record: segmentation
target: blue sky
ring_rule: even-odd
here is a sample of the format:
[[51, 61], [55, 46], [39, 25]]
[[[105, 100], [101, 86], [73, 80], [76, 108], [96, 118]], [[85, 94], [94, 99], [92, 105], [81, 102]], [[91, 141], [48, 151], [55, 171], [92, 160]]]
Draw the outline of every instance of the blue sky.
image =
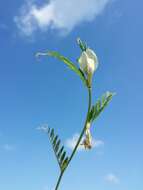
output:
[[[0, 189], [5, 190], [52, 190], [58, 176], [58, 168], [47, 137], [46, 135], [36, 129], [40, 124], [47, 123], [57, 131], [64, 143], [68, 140], [72, 138], [74, 134], [79, 133], [82, 127], [87, 108], [87, 93], [79, 78], [63, 64], [50, 58], [43, 58], [37, 61], [34, 56], [35, 52], [47, 50], [55, 50], [75, 61], [81, 53], [76, 43], [76, 38], [80, 36], [97, 53], [99, 60], [99, 67], [94, 77], [93, 88], [93, 102], [107, 90], [118, 92], [109, 106], [96, 122], [92, 129], [92, 134], [101, 146], [98, 146], [88, 152], [84, 151], [79, 152], [72, 162], [72, 166], [66, 172], [61, 185], [61, 190], [75, 190], [80, 189], [84, 190], [88, 189], [92, 190], [126, 190], [143, 189], [142, 179], [143, 173], [143, 154], [141, 150], [143, 145], [142, 130], [142, 105], [143, 89], [142, 84], [143, 78], [142, 71], [143, 67], [142, 62], [142, 56], [143, 42], [142, 38], [143, 26], [141, 19], [143, 15], [142, 9], [143, 3], [140, 1], [101, 0], [101, 4], [98, 4], [96, 0], [92, 0], [91, 4], [86, 2], [71, 0], [69, 6], [65, 5], [63, 0], [55, 0], [56, 3], [45, 1], [40, 2], [36, 0], [27, 5], [26, 1], [14, 0], [9, 2], [5, 1], [1, 1], [0, 6], [0, 96]], [[47, 7], [43, 10], [41, 7]]]

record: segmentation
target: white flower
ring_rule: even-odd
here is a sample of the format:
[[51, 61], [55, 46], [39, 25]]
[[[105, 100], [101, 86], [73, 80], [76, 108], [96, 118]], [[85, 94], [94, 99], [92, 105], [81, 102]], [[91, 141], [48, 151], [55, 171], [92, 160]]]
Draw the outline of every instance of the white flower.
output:
[[92, 50], [88, 48], [87, 47], [86, 51], [83, 51], [78, 61], [79, 63], [80, 69], [88, 75], [93, 75], [93, 74], [97, 68], [98, 66], [98, 60], [96, 55], [93, 50]]
[[84, 148], [87, 149], [91, 149], [92, 147], [92, 138], [90, 130], [91, 125], [92, 124], [88, 122], [86, 126], [85, 133], [85, 137], [81, 145], [84, 145]]

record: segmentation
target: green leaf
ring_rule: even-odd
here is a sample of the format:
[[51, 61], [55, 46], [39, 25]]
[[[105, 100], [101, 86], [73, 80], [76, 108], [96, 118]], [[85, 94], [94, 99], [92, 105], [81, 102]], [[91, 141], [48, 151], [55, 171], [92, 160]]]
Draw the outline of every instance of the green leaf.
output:
[[63, 162], [62, 166], [62, 170], [63, 170], [67, 167], [68, 161], [69, 158], [67, 156]]
[[86, 51], [87, 47], [86, 43], [84, 42], [79, 38], [78, 37], [77, 42], [82, 51]]
[[91, 118], [92, 115], [92, 119], [90, 120], [94, 121], [105, 108], [109, 103], [114, 95], [115, 95], [115, 93], [107, 92], [102, 96], [101, 100], [98, 100], [94, 107], [94, 110], [93, 107], [90, 113], [91, 116], [89, 117]]
[[58, 135], [56, 135], [53, 141], [53, 146], [55, 147], [57, 139], [58, 139]]
[[60, 145], [61, 141], [58, 137], [58, 135], [55, 135], [53, 127], [52, 129], [49, 128], [46, 130], [49, 137], [50, 141], [52, 145], [53, 150], [55, 154], [57, 161], [62, 172], [63, 164], [66, 154], [66, 150], [65, 152], [64, 147], [63, 145], [60, 149]]
[[98, 113], [100, 111], [101, 107], [101, 100], [98, 100], [95, 106], [95, 108], [97, 111]]
[[62, 166], [64, 159], [66, 155], [66, 152], [64, 151], [61, 157], [60, 162]]
[[94, 112], [94, 107], [93, 105], [88, 116], [88, 122], [90, 122], [92, 120]]
[[64, 147], [63, 145], [59, 151], [58, 156], [57, 154], [58, 159], [59, 159], [64, 149]]
[[58, 141], [55, 147], [55, 151], [58, 152], [61, 141], [62, 140], [58, 140]]
[[57, 52], [53, 51], [49, 51], [46, 53], [37, 53], [36, 57], [37, 56], [39, 56], [43, 55], [41, 56], [45, 55], [53, 57], [63, 62], [72, 70], [79, 76], [86, 86], [87, 86], [86, 78], [85, 77], [83, 72], [72, 62], [67, 58], [61, 55]]
[[54, 136], [54, 129], [52, 129], [50, 135], [51, 140], [53, 140]]
[[72, 70], [78, 75], [79, 75], [79, 76], [86, 86], [86, 80], [84, 75], [82, 71], [81, 73], [81, 70], [76, 67], [73, 62], [72, 62], [67, 58], [59, 54], [58, 52], [51, 51], [47, 53], [49, 54], [47, 55], [54, 57], [63, 62]]

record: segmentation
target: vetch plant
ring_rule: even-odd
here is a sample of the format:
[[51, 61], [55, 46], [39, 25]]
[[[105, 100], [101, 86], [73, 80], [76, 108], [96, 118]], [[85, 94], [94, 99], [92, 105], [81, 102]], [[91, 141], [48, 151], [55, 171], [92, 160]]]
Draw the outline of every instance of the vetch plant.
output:
[[88, 108], [84, 126], [81, 132], [74, 148], [70, 155], [67, 155], [67, 154], [64, 147], [61, 142], [58, 135], [56, 135], [54, 130], [53, 128], [45, 127], [41, 127], [48, 135], [54, 151], [54, 153], [58, 163], [60, 171], [59, 177], [56, 184], [55, 190], [58, 190], [60, 183], [65, 171], [66, 171], [73, 158], [77, 151], [79, 145], [81, 145], [87, 150], [91, 149], [92, 147], [92, 139], [91, 128], [93, 123], [108, 104], [111, 100], [114, 94], [115, 93], [107, 92], [99, 99], [97, 101], [95, 104], [92, 104], [92, 80], [94, 73], [98, 67], [98, 60], [97, 56], [93, 50], [89, 48], [86, 44], [79, 39], [77, 39], [77, 42], [81, 50], [81, 54], [79, 58], [77, 59], [78, 63], [79, 66], [76, 65], [71, 61], [67, 58], [54, 51], [50, 51], [42, 53], [37, 53], [36, 56], [50, 56], [55, 58], [63, 62], [64, 63], [73, 71], [78, 75], [84, 84], [88, 92]]

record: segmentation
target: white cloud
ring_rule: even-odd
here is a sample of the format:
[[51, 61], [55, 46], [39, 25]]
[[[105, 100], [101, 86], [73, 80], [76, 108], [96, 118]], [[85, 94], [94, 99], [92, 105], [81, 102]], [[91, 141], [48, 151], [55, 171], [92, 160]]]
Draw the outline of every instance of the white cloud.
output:
[[2, 148], [6, 151], [14, 151], [15, 150], [15, 146], [10, 144], [6, 144], [2, 145]]
[[[68, 148], [72, 150], [73, 150], [76, 144], [79, 137], [79, 134], [75, 134], [74, 136], [73, 134], [73, 137], [66, 140], [66, 143], [65, 143], [67, 147]], [[96, 148], [100, 147], [104, 145], [104, 142], [102, 140], [98, 140], [94, 139], [92, 141], [92, 148]], [[79, 145], [78, 150], [79, 151], [85, 150], [83, 145]], [[82, 140], [81, 143], [83, 140], [82, 138]]]
[[24, 4], [20, 10], [20, 14], [17, 16], [15, 16], [14, 20], [22, 33], [28, 36], [32, 35], [35, 30], [39, 29], [42, 31], [46, 31], [49, 29], [57, 29], [61, 31], [59, 32], [70, 32], [74, 27], [83, 22], [88, 22], [93, 20], [100, 14], [101, 14], [107, 5], [111, 0], [51, 0], [49, 1], [45, 0], [45, 4], [42, 6], [37, 5], [35, 1], [34, 4], [32, 1]]
[[113, 184], [119, 184], [120, 180], [119, 179], [115, 174], [111, 173], [110, 173], [106, 175], [105, 178], [106, 181]]

